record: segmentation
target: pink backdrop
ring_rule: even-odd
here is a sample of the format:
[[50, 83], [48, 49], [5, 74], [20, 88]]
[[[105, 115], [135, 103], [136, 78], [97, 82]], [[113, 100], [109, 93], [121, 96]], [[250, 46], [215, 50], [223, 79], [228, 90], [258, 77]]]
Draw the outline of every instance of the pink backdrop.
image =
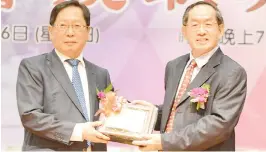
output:
[[[147, 100], [155, 104], [159, 104], [163, 102], [164, 91], [163, 87], [164, 71], [164, 67], [168, 61], [189, 52], [189, 47], [182, 37], [180, 31], [183, 12], [188, 5], [197, 0], [126, 0], [122, 1], [100, 0], [83, 0], [91, 10], [92, 14], [91, 22], [94, 28], [91, 34], [92, 38], [86, 47], [84, 52], [86, 58], [95, 63], [108, 69], [115, 87], [120, 90], [119, 94], [124, 96], [130, 100], [137, 99], [142, 99]], [[266, 133], [263, 131], [266, 127], [265, 119], [266, 115], [266, 100], [264, 96], [266, 83], [266, 42], [265, 38], [266, 24], [265, 16], [266, 12], [265, 0], [219, 0], [217, 3], [223, 14], [225, 20], [226, 34], [221, 41], [220, 46], [225, 53], [238, 62], [245, 68], [248, 74], [248, 93], [246, 102], [242, 116], [236, 130], [237, 141], [237, 149], [252, 150], [265, 150]], [[19, 63], [22, 58], [40, 54], [45, 52], [49, 52], [53, 48], [48, 38], [46, 25], [49, 23], [49, 15], [54, 3], [60, 2], [53, 0], [25, 0], [21, 1], [15, 0], [2, 0], [2, 23], [2, 47], [1, 56], [2, 80], [1, 84], [2, 92], [1, 120], [2, 136], [2, 149], [19, 149], [23, 140], [23, 130], [19, 118], [16, 105], [15, 90], [17, 71]], [[117, 150], [121, 145], [111, 143], [108, 148]], [[124, 145], [124, 147], [133, 150], [137, 149], [133, 147], [129, 147]]]

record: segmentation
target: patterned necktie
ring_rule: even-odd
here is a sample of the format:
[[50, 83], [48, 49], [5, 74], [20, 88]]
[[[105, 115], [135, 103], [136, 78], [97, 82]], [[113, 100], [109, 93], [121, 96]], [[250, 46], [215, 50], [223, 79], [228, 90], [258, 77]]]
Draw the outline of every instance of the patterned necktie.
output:
[[[77, 96], [80, 104], [82, 108], [82, 111], [85, 117], [86, 121], [89, 121], [89, 116], [87, 111], [85, 98], [84, 94], [81, 80], [78, 70], [78, 65], [80, 61], [77, 59], [67, 59], [69, 60], [65, 60], [72, 66], [72, 84], [76, 93]], [[91, 144], [88, 140], [87, 143], [88, 148]]]
[[195, 61], [196, 60], [192, 60], [189, 66], [186, 71], [185, 76], [182, 82], [181, 87], [178, 92], [171, 110], [170, 117], [169, 117], [165, 132], [168, 133], [172, 131], [173, 127], [174, 118], [176, 113], [176, 110], [177, 106], [181, 99], [187, 88], [190, 83], [192, 75], [194, 69], [197, 65]]
[[76, 93], [76, 94], [78, 98], [78, 100], [82, 108], [82, 111], [86, 119], [86, 121], [89, 121], [89, 118], [86, 106], [85, 98], [84, 94], [81, 80], [80, 75], [78, 71], [78, 65], [80, 61], [77, 59], [67, 59], [69, 60], [65, 60], [72, 66], [72, 84]]

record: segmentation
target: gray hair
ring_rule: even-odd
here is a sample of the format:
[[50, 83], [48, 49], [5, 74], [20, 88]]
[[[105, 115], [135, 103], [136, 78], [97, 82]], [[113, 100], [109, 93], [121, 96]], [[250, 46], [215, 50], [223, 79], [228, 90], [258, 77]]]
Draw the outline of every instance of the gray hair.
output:
[[187, 7], [183, 16], [182, 24], [185, 26], [186, 26], [188, 21], [189, 13], [191, 10], [192, 9], [196, 6], [203, 5], [207, 5], [212, 7], [216, 12], [216, 18], [218, 25], [224, 24], [224, 21], [220, 10], [214, 5], [208, 2], [203, 1], [199, 1], [199, 2], [194, 3]]

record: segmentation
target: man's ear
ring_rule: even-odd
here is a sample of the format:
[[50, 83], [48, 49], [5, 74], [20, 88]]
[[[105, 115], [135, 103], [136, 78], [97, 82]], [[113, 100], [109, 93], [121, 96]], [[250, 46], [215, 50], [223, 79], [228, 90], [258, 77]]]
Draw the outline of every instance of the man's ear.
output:
[[93, 36], [88, 33], [90, 33], [90, 32], [92, 29], [92, 27], [88, 26], [87, 29], [88, 34], [89, 36], [88, 35], [88, 40], [87, 40], [88, 42], [91, 38], [89, 37]]
[[53, 38], [53, 28], [50, 24], [48, 27], [49, 37], [52, 41]]
[[220, 24], [219, 27], [220, 34], [219, 35], [219, 39], [221, 39], [224, 34], [224, 24]]
[[187, 31], [186, 26], [183, 25], [182, 28], [182, 33], [183, 37], [187, 40]]

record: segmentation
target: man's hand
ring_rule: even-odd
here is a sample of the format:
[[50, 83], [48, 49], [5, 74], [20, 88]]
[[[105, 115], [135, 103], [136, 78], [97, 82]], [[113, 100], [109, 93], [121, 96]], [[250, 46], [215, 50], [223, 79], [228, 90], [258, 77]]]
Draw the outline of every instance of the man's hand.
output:
[[110, 139], [110, 138], [104, 135], [96, 130], [94, 129], [97, 127], [102, 125], [102, 122], [98, 121], [94, 121], [96, 122], [88, 122], [84, 124], [82, 133], [84, 141], [85, 140], [87, 140], [91, 142], [98, 143], [107, 143]]
[[132, 144], [138, 146], [139, 146], [139, 150], [142, 151], [147, 151], [162, 150], [161, 138], [161, 134], [150, 134], [148, 135], [144, 135], [142, 138], [144, 139], [137, 141], [133, 141]]

